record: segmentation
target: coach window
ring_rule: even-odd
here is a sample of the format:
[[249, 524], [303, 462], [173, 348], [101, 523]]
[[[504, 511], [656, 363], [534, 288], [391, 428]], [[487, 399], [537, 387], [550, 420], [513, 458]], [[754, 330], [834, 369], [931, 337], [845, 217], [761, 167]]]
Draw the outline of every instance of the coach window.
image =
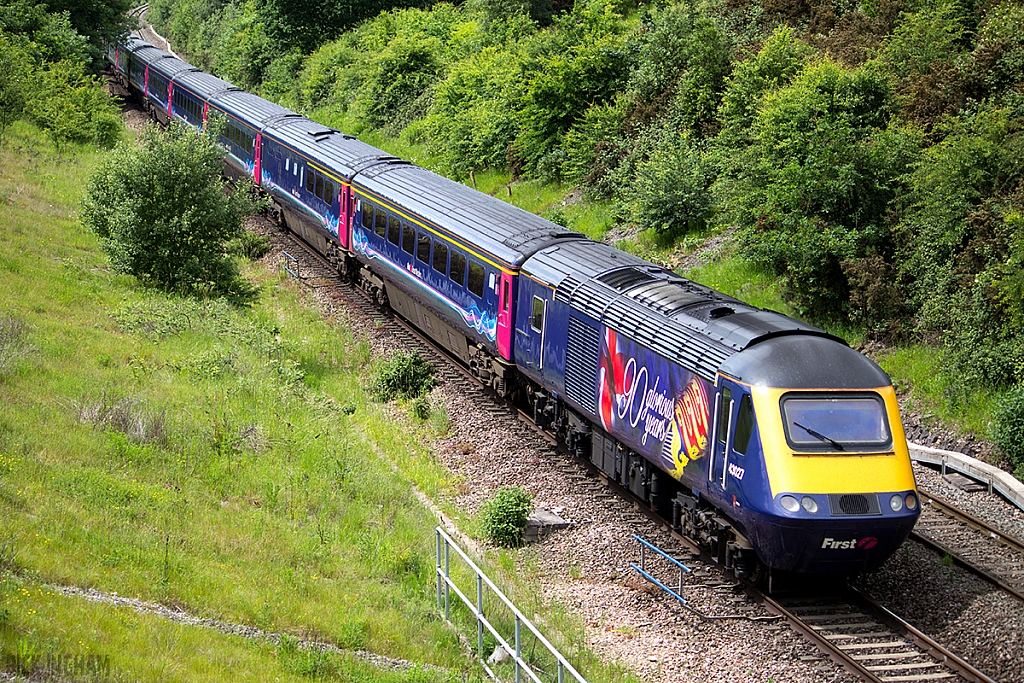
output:
[[485, 274], [483, 266], [475, 261], [470, 261], [469, 266], [469, 276], [467, 285], [467, 289], [476, 296], [482, 298], [484, 290]]
[[466, 257], [460, 252], [452, 250], [450, 260], [449, 278], [460, 286], [465, 286]]
[[373, 226], [373, 230], [375, 234], [383, 239], [386, 233], [388, 218], [390, 217], [383, 211], [377, 211], [376, 214]]
[[414, 253], [416, 241], [416, 236], [415, 229], [411, 226], [407, 224], [403, 224], [403, 230], [402, 249], [410, 255]]
[[366, 202], [362, 202], [362, 226], [365, 230], [372, 231], [374, 223], [374, 207]]
[[534, 295], [532, 305], [532, 313], [530, 321], [531, 327], [534, 331], [541, 332], [543, 331], [545, 304], [544, 300]]
[[317, 173], [307, 174], [305, 186], [307, 192], [309, 192], [315, 195], [319, 195], [322, 190], [322, 178]]
[[725, 444], [727, 440], [727, 432], [730, 420], [731, 402], [731, 390], [728, 388], [723, 388], [721, 396], [721, 406], [719, 410], [719, 419], [717, 429], [717, 439], [720, 443]]
[[434, 270], [435, 270], [443, 275], [447, 273], [447, 261], [448, 249], [447, 244], [440, 240], [436, 240], [434, 244], [433, 263], [432, 263]]
[[390, 243], [396, 246], [399, 246], [401, 238], [401, 222], [397, 216], [391, 216], [388, 225], [387, 238]]
[[754, 426], [754, 416], [752, 406], [751, 398], [749, 394], [744, 394], [741, 399], [735, 429], [733, 450], [738, 453], [746, 455], [753, 432]]
[[329, 205], [333, 205], [335, 188], [334, 187], [334, 183], [330, 181], [325, 179], [324, 184], [324, 190], [322, 198]]
[[417, 259], [424, 263], [430, 263], [430, 253], [431, 239], [428, 233], [420, 232], [417, 239]]

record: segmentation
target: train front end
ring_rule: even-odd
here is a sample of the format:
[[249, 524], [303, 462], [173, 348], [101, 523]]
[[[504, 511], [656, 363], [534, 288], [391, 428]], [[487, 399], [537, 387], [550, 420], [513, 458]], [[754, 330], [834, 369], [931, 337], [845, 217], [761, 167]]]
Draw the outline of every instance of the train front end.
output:
[[768, 340], [740, 353], [728, 362], [725, 372], [744, 375], [756, 418], [768, 486], [756, 504], [761, 514], [754, 516], [746, 531], [765, 566], [801, 573], [850, 574], [876, 569], [904, 543], [921, 511], [894, 389], [887, 375], [870, 360], [846, 346], [822, 337], [794, 336]]

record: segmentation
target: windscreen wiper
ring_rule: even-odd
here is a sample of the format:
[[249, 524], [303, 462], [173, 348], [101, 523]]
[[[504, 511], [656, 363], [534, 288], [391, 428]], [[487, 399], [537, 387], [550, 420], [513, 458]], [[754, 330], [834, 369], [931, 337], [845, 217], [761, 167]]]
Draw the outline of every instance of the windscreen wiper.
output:
[[844, 446], [841, 443], [810, 428], [794, 421], [793, 424], [807, 432], [810, 435], [822, 441], [827, 442], [840, 451], [845, 450]]

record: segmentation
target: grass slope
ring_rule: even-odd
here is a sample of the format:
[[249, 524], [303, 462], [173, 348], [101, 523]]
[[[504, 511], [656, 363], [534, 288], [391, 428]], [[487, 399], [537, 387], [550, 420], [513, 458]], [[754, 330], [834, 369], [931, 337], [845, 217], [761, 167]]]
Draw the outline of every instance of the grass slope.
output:
[[143, 290], [130, 278], [111, 274], [95, 240], [75, 219], [84, 181], [100, 158], [88, 149], [66, 149], [58, 156], [32, 128], [18, 124], [0, 149], [0, 383], [0, 669], [31, 671], [53, 658], [90, 654], [108, 658], [110, 679], [211, 680], [289, 680], [328, 672], [346, 680], [436, 680], [447, 676], [419, 671], [389, 674], [334, 654], [318, 663], [285, 647], [208, 633], [47, 591], [46, 584], [71, 584], [181, 607], [196, 615], [238, 622], [458, 671], [468, 666], [456, 637], [437, 616], [432, 587], [434, 518], [415, 500], [410, 479], [432, 495], [448, 486], [430, 457], [419, 458], [407, 477], [396, 476], [366, 436], [387, 434], [383, 452], [417, 452], [414, 435], [398, 433], [377, 407], [366, 402], [359, 380], [370, 364], [369, 346], [336, 321], [323, 321], [285, 280], [254, 266], [247, 272], [263, 290], [259, 303], [250, 310]]

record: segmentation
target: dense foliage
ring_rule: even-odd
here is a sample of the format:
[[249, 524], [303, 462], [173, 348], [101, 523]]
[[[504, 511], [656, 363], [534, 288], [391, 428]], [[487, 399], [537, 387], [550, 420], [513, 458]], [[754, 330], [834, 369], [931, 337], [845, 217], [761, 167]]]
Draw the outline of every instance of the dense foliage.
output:
[[[966, 391], [981, 384], [1003, 387], [1024, 384], [1024, 136], [1024, 8], [1018, 0], [967, 3], [951, 0], [883, 0], [858, 5], [829, 0], [809, 4], [790, 0], [666, 0], [641, 6], [630, 0], [576, 0], [574, 7], [537, 0], [476, 0], [391, 9], [320, 41], [283, 43], [244, 20], [272, 10], [269, 0], [161, 0], [164, 27], [194, 43], [207, 64], [285, 104], [357, 134], [368, 127], [425, 146], [440, 172], [462, 179], [487, 169], [566, 184], [612, 203], [621, 222], [656, 233], [661, 244], [736, 227], [739, 252], [779, 278], [789, 304], [811, 321], [858, 325], [874, 336], [892, 340], [924, 339], [942, 346], [947, 369]], [[225, 19], [203, 31], [180, 32], [200, 6], [217, 9]]]
[[[28, 0], [0, 0], [0, 138], [9, 125], [24, 117], [40, 126], [58, 146], [70, 142], [93, 142], [104, 147], [112, 147], [120, 136], [121, 126], [118, 111], [103, 91], [97, 78], [90, 72], [100, 35], [83, 35], [76, 30], [78, 20], [82, 20], [88, 5], [76, 5], [75, 11], [47, 12], [47, 5], [33, 3]], [[118, 25], [106, 25], [106, 32], [119, 31]]]
[[417, 351], [396, 351], [390, 358], [384, 361], [378, 366], [371, 384], [371, 391], [378, 400], [389, 401], [396, 398], [413, 399], [420, 397], [435, 386], [437, 381], [435, 377], [436, 370], [434, 366], [420, 356]]
[[527, 520], [532, 508], [533, 496], [520, 487], [501, 487], [490, 501], [485, 502], [482, 508], [482, 529], [486, 538], [496, 546], [513, 548], [522, 546], [524, 542], [524, 532], [527, 526]]
[[132, 142], [121, 142], [101, 165], [89, 183], [82, 211], [82, 223], [99, 236], [115, 271], [131, 274], [143, 281], [173, 291], [206, 294], [246, 295], [246, 286], [240, 281], [236, 262], [227, 253], [228, 242], [242, 234], [242, 219], [258, 209], [244, 185], [229, 194], [221, 177], [223, 151], [211, 134], [197, 134], [185, 124], [175, 124], [166, 130], [150, 127], [142, 133], [140, 146]]
[[995, 441], [1009, 458], [1011, 464], [1015, 469], [1015, 476], [1024, 482], [1024, 388], [1019, 387], [1006, 395], [997, 412], [993, 436]]

